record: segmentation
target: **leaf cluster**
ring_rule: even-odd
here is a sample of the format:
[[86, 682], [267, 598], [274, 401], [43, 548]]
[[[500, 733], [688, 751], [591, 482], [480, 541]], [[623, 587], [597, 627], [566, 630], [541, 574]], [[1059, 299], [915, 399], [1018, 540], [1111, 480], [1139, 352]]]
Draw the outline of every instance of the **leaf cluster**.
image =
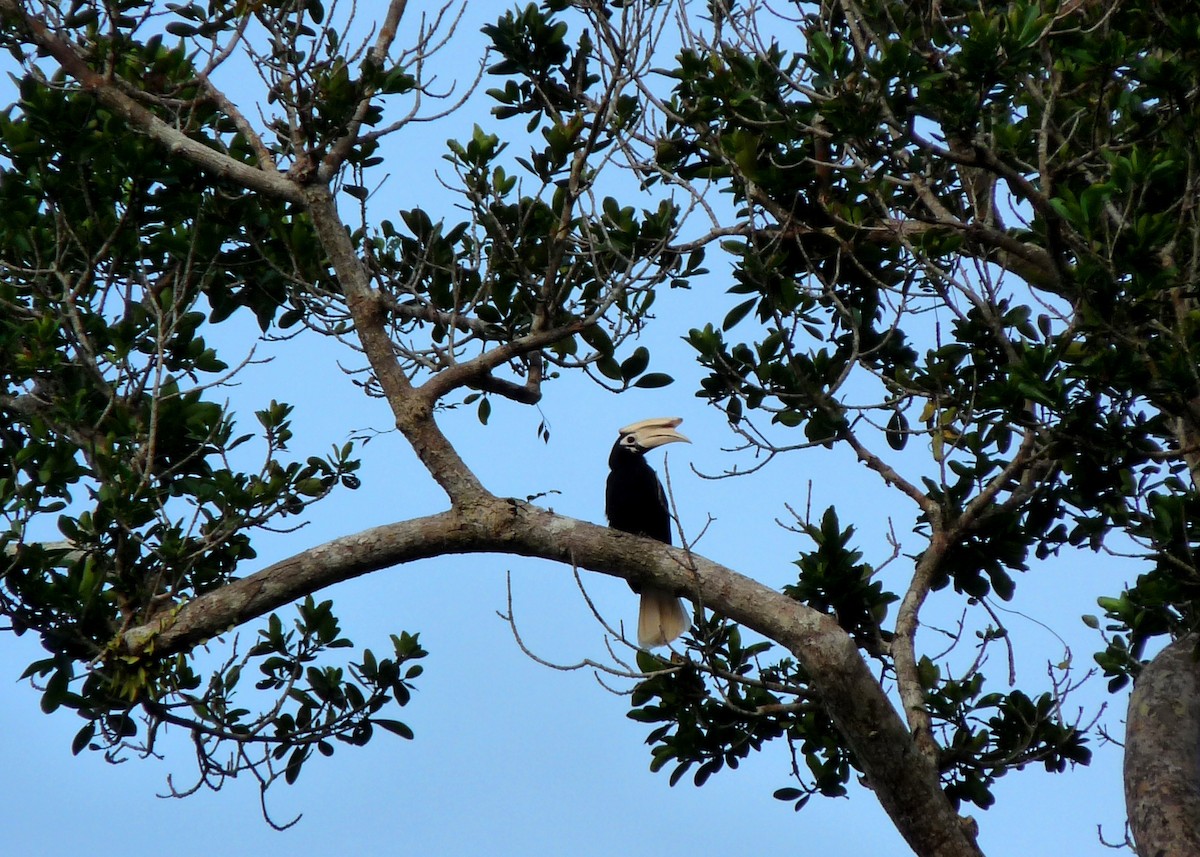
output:
[[[0, 285], [0, 548], [3, 552], [0, 610], [14, 633], [36, 632], [50, 656], [32, 665], [26, 676], [40, 677], [44, 709], [71, 708], [86, 720], [76, 750], [103, 734], [98, 746], [113, 750], [155, 727], [157, 706], [183, 706], [199, 729], [233, 728], [213, 708], [177, 702], [200, 685], [188, 658], [123, 652], [119, 635], [128, 627], [169, 618], [182, 602], [220, 588], [255, 554], [252, 535], [263, 527], [280, 528], [339, 486], [356, 487], [358, 463], [349, 443], [323, 456], [291, 457], [292, 406], [273, 401], [257, 413], [258, 431], [242, 432], [219, 388], [239, 370], [210, 341], [213, 325], [248, 312], [263, 330], [271, 327], [295, 279], [312, 270], [315, 243], [303, 217], [212, 178], [129, 130], [123, 120], [80, 91], [28, 74], [21, 82], [21, 99], [0, 117], [1, 199], [8, 213], [0, 227], [3, 281]], [[121, 73], [167, 89], [195, 74], [181, 51], [131, 43], [121, 55]], [[217, 136], [217, 113], [209, 107], [190, 116], [193, 134]], [[45, 541], [47, 522], [64, 541]], [[138, 707], [149, 725], [138, 727]]]
[[[793, 4], [797, 29], [769, 28], [749, 10], [729, 9], [728, 26], [691, 40], [677, 58], [654, 151], [657, 165], [681, 187], [700, 179], [728, 194], [735, 207], [722, 247], [733, 265], [724, 316], [686, 336], [707, 372], [696, 395], [719, 408], [762, 465], [783, 455], [843, 447], [914, 506], [912, 580], [896, 614], [895, 629], [917, 629], [917, 613], [931, 593], [955, 592], [967, 614], [986, 612], [989, 599], [1016, 598], [1020, 573], [1071, 548], [1136, 555], [1146, 570], [1121, 597], [1099, 599], [1109, 623], [1097, 659], [1115, 690], [1135, 672], [1148, 640], [1195, 631], [1195, 482], [1198, 382], [1195, 327], [1197, 146], [1195, 15], [1165, 19], [1151, 3], [1060, 9], [1032, 1], [984, 11], [969, 3], [942, 3], [925, 14], [910, 14], [897, 3]], [[798, 561], [802, 577], [786, 592], [836, 617], [866, 653], [882, 658], [906, 700], [917, 699], [940, 734], [945, 786], [952, 798], [990, 806], [992, 780], [1037, 758], [1053, 771], [1090, 758], [1080, 728], [1063, 720], [1056, 693], [986, 693], [979, 664], [952, 673], [881, 624], [895, 601], [848, 546], [832, 509], [818, 527], [804, 527], [817, 546]], [[981, 645], [1008, 639], [981, 616]]]
[[793, 775], [799, 786], [776, 791], [776, 798], [794, 801], [798, 810], [812, 795], [843, 796], [853, 763], [853, 756], [845, 749], [832, 722], [813, 698], [803, 669], [790, 659], [768, 666], [759, 665], [759, 657], [771, 648], [770, 642], [743, 644], [738, 626], [712, 617], [693, 629], [693, 648], [701, 659], [669, 662], [644, 651], [638, 654], [638, 667], [651, 675], [634, 689], [629, 717], [641, 723], [661, 723], [645, 739], [652, 747], [651, 769], [657, 771], [671, 766], [670, 782], [673, 786], [694, 768], [693, 783], [701, 787], [710, 776], [726, 768], [735, 770], [743, 759], [775, 739], [783, 739], [791, 749]]

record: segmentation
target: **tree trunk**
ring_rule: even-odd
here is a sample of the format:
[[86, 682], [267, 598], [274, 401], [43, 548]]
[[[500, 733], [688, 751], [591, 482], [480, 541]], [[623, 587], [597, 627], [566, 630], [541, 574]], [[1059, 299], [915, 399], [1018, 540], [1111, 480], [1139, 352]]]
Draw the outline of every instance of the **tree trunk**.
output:
[[1195, 654], [1199, 636], [1190, 635], [1169, 645], [1145, 667], [1138, 679], [1128, 709], [1124, 775], [1127, 812], [1137, 854], [1141, 857], [1193, 857], [1200, 854], [1200, 663]]

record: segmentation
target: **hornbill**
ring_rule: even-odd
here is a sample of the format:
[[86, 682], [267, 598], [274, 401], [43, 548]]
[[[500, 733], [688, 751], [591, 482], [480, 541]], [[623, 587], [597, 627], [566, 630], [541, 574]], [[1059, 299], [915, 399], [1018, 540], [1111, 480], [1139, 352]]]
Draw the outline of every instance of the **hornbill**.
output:
[[[682, 418], [655, 418], [641, 421], [622, 428], [609, 456], [610, 471], [606, 486], [606, 515], [611, 528], [671, 544], [671, 517], [662, 485], [644, 457], [648, 450], [670, 442], [691, 442], [688, 438], [674, 430], [682, 422]], [[648, 587], [640, 588], [631, 582], [630, 587], [641, 594], [638, 627], [638, 644], [644, 648], [666, 645], [687, 631], [691, 622], [681, 600], [669, 591]]]

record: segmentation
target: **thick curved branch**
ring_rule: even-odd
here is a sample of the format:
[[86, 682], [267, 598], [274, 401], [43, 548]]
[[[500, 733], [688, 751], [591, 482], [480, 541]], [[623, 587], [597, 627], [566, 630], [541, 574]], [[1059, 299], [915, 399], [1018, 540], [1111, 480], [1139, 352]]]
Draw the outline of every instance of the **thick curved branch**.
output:
[[936, 766], [917, 750], [908, 729], [851, 640], [833, 619], [716, 563], [654, 541], [568, 518], [513, 500], [494, 499], [465, 513], [456, 510], [372, 529], [322, 545], [185, 604], [158, 621], [126, 632], [121, 641], [128, 652], [151, 651], [158, 655], [180, 651], [328, 585], [374, 570], [440, 554], [494, 552], [544, 558], [677, 591], [782, 644], [803, 663], [828, 713], [845, 736], [875, 793], [916, 854], [979, 857], [979, 849], [941, 790]]
[[457, 513], [449, 512], [374, 528], [322, 544], [165, 612], [159, 612], [149, 623], [127, 630], [121, 640], [123, 648], [131, 652], [152, 652], [159, 656], [189, 649], [236, 626], [328, 586], [399, 563], [445, 554], [463, 552], [472, 536]]

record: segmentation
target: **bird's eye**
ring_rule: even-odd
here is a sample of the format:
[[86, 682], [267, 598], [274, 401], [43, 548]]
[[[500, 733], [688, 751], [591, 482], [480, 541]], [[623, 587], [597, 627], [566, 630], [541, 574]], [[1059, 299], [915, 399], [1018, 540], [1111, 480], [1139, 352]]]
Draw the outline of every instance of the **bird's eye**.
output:
[[636, 437], [632, 434], [628, 434], [623, 436], [621, 440], [622, 444], [626, 446], [634, 446], [636, 443]]

